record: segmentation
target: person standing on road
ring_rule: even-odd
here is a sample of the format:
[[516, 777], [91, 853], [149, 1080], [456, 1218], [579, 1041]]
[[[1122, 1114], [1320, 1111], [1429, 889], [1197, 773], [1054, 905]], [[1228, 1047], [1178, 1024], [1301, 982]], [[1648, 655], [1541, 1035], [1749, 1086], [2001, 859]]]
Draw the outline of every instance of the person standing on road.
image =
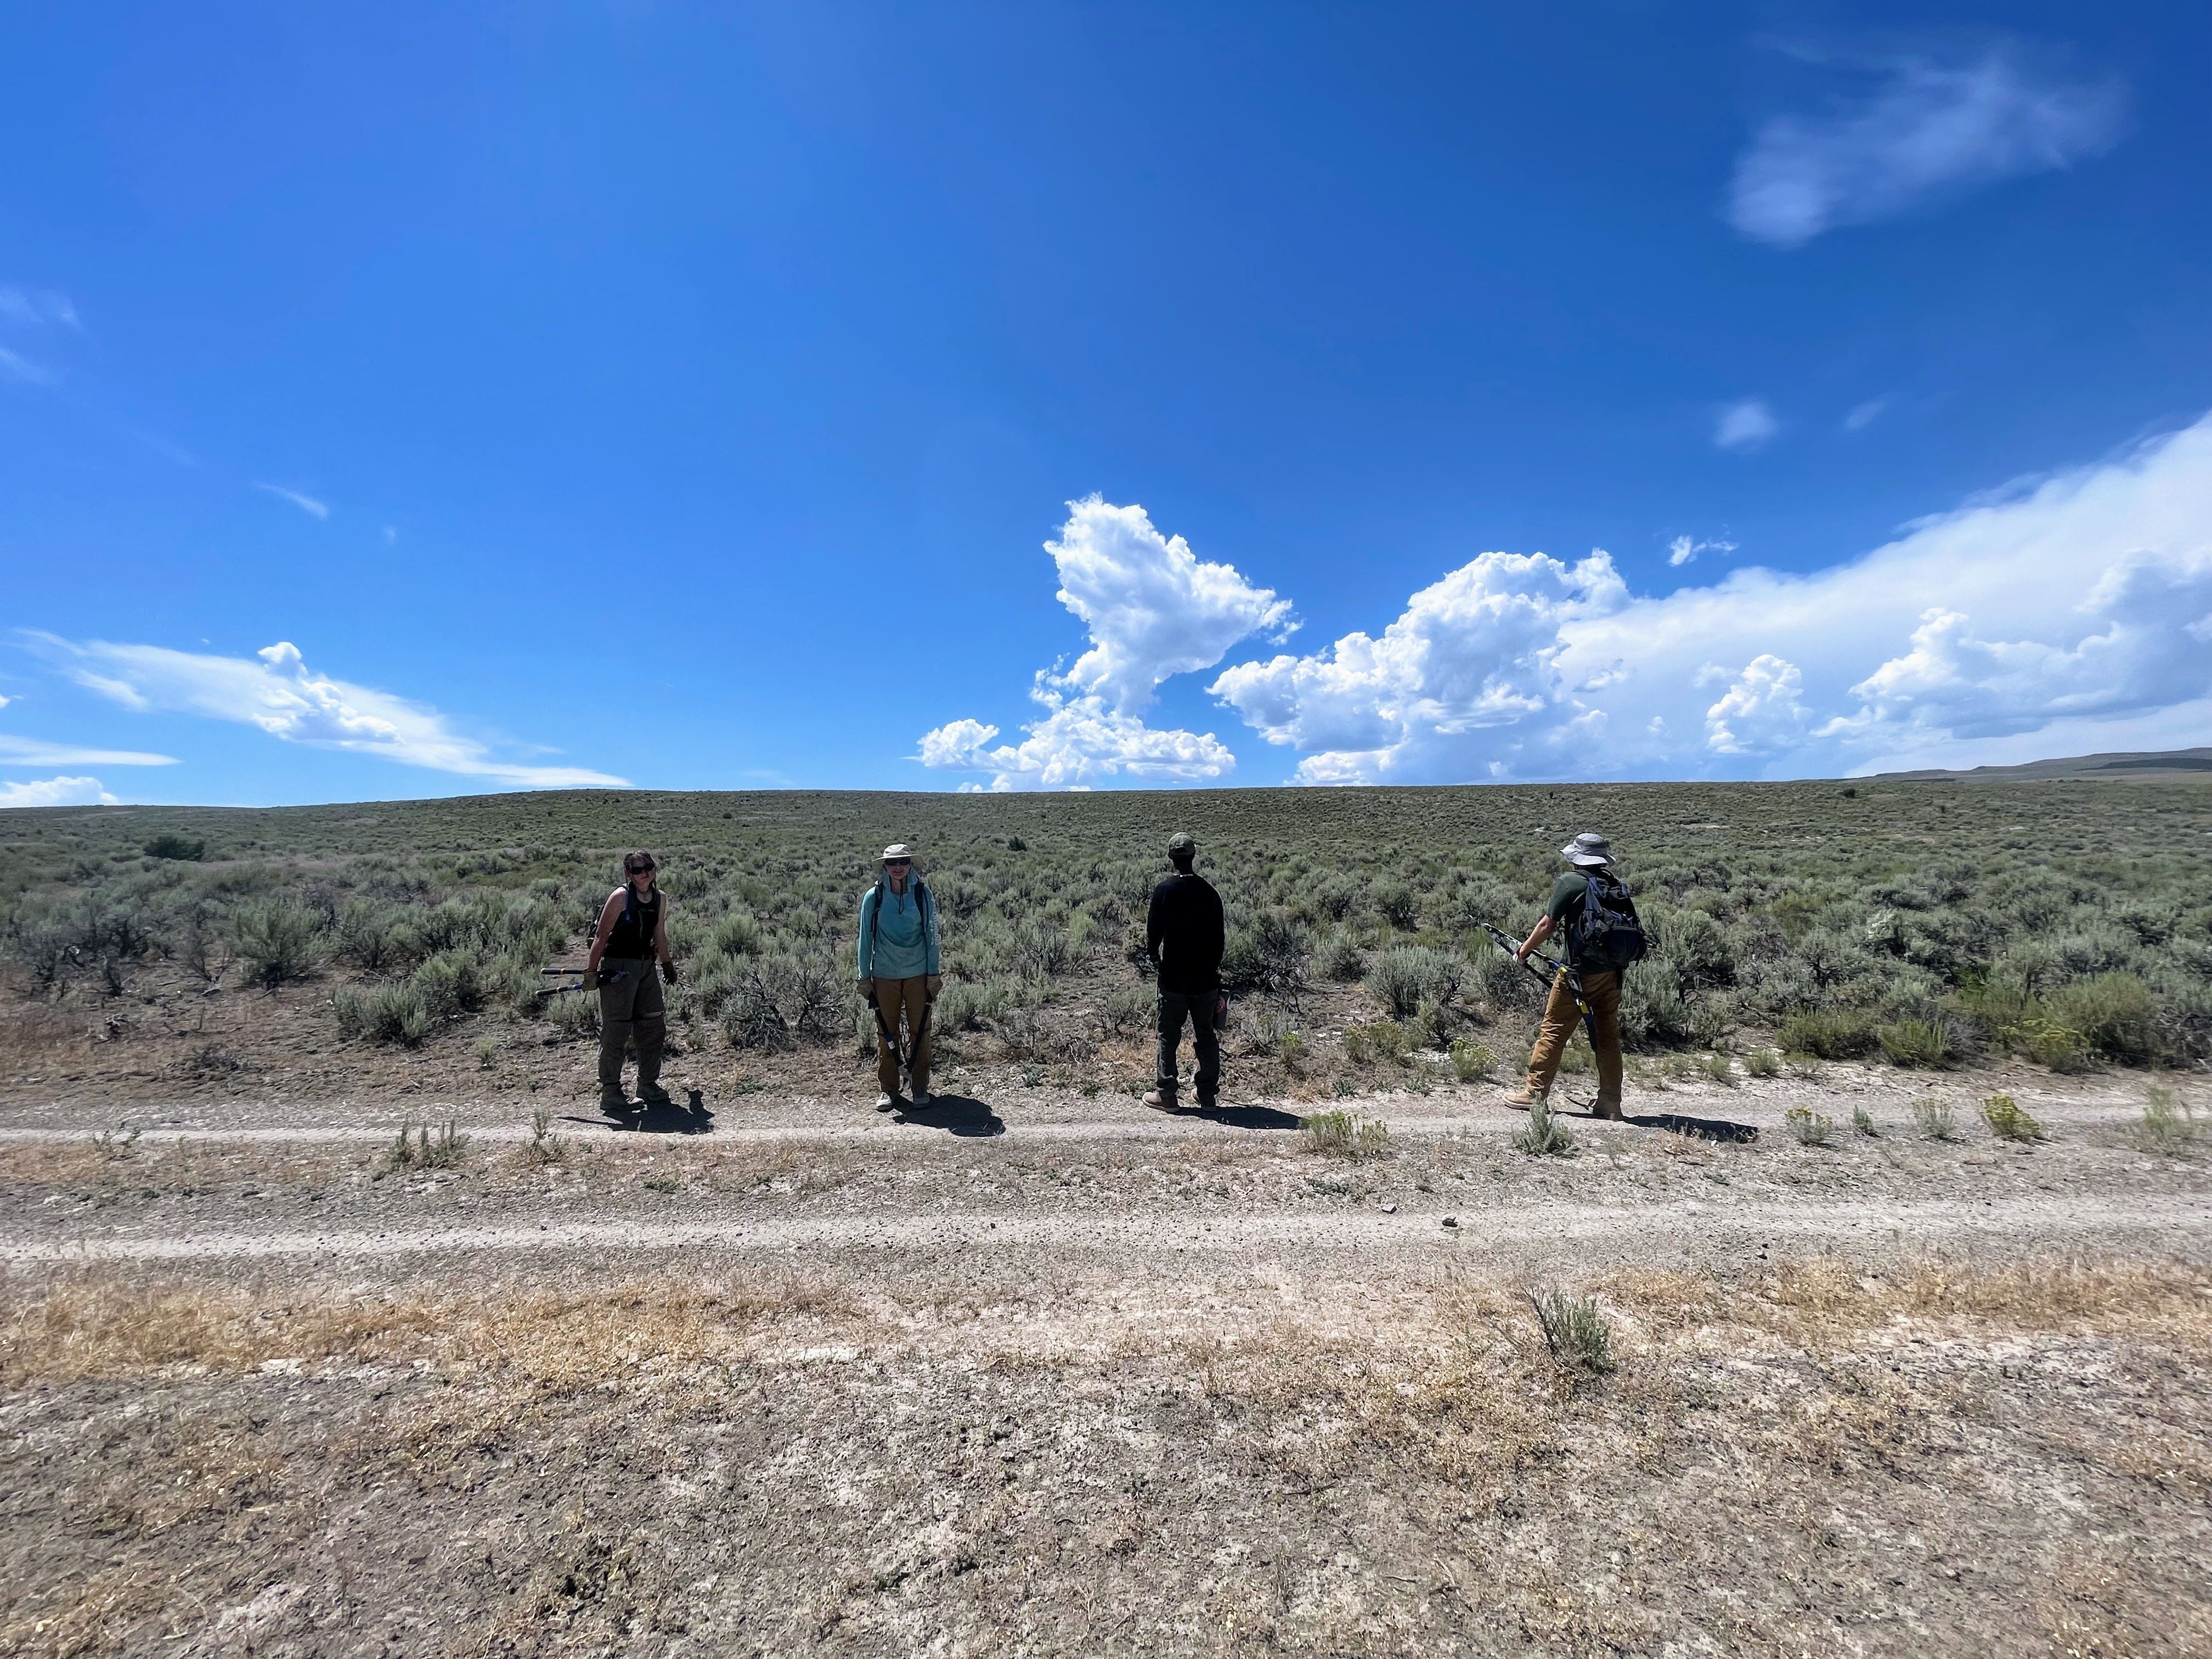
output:
[[1598, 1081], [1595, 1115], [1616, 1121], [1622, 1117], [1623, 1066], [1619, 1018], [1623, 970], [1643, 952], [1641, 927], [1627, 889], [1613, 872], [1609, 841], [1601, 834], [1585, 831], [1560, 850], [1572, 867], [1556, 880], [1544, 915], [1516, 954], [1522, 963], [1556, 933], [1565, 935], [1566, 967], [1553, 979], [1523, 1086], [1505, 1098], [1509, 1105], [1527, 1109], [1547, 1097], [1581, 1014], [1575, 995], [1577, 981], [1589, 1013]]
[[623, 859], [626, 884], [611, 893], [603, 908], [586, 969], [586, 983], [599, 981], [601, 1023], [599, 1063], [600, 1103], [603, 1110], [619, 1113], [629, 1109], [621, 1087], [625, 1047], [634, 1036], [637, 1052], [637, 1090], [640, 1099], [653, 1106], [672, 1103], [659, 1080], [665, 1041], [666, 1023], [661, 986], [652, 969], [658, 957], [661, 975], [672, 986], [679, 976], [665, 935], [667, 904], [657, 886], [655, 861], [649, 853], [636, 850]]
[[934, 897], [913, 868], [912, 850], [902, 842], [884, 849], [880, 876], [862, 896], [859, 920], [858, 972], [861, 996], [873, 1008], [878, 1035], [877, 1109], [889, 1112], [896, 1103], [900, 1082], [902, 1023], [906, 1032], [907, 1067], [914, 1106], [927, 1105], [931, 1051], [929, 1016], [941, 987], [939, 926]]
[[1158, 885], [1152, 895], [1147, 919], [1146, 951], [1156, 973], [1158, 988], [1157, 1089], [1145, 1097], [1145, 1104], [1164, 1110], [1175, 1110], [1178, 1101], [1179, 1044], [1185, 1018], [1192, 1024], [1196, 1067], [1194, 1091], [1200, 1109], [1210, 1109], [1216, 1103], [1220, 1071], [1218, 1022], [1226, 1009], [1218, 975], [1225, 943], [1224, 909], [1218, 891], [1193, 869], [1198, 845], [1189, 834], [1177, 831], [1168, 842], [1168, 855], [1175, 873]]

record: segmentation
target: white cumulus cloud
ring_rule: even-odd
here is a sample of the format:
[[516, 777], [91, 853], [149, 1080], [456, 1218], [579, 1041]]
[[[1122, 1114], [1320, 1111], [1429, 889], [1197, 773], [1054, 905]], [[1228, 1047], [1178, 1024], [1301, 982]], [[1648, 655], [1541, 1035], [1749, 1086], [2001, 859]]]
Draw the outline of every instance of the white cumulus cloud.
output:
[[1096, 495], [1068, 504], [1070, 516], [1047, 550], [1056, 563], [1059, 601], [1085, 623], [1091, 647], [1065, 670], [1040, 672], [1030, 694], [1043, 712], [1017, 744], [998, 744], [1000, 728], [968, 718], [925, 733], [918, 758], [932, 768], [994, 773], [993, 788], [1070, 788], [1123, 775], [1147, 781], [1204, 781], [1226, 776], [1235, 767], [1234, 755], [1212, 735], [1150, 727], [1142, 716], [1167, 678], [1215, 666], [1231, 646], [1257, 633], [1285, 637], [1295, 626], [1289, 601], [1247, 580], [1232, 565], [1200, 561], [1181, 536], [1164, 537], [1141, 507], [1110, 505]]
[[1755, 449], [1771, 439], [1780, 428], [1770, 406], [1761, 399], [1747, 398], [1724, 407], [1717, 417], [1713, 441], [1717, 447], [1741, 452]]
[[515, 763], [498, 759], [487, 744], [458, 732], [440, 712], [403, 698], [313, 672], [294, 645], [281, 641], [247, 659], [182, 652], [155, 646], [98, 641], [72, 642], [46, 634], [26, 635], [80, 684], [133, 710], [179, 712], [253, 726], [284, 741], [380, 757], [406, 764], [526, 787], [623, 787], [621, 778], [579, 768]]
[[1742, 568], [1716, 584], [1632, 598], [1600, 554], [1571, 568], [1540, 555], [1486, 554], [1413, 597], [1379, 640], [1355, 632], [1320, 653], [1237, 665], [1218, 677], [1213, 689], [1267, 740], [1298, 750], [1303, 781], [1433, 782], [1494, 777], [1790, 775], [2015, 759], [2102, 749], [2177, 746], [2212, 739], [2212, 417], [2128, 453], [1912, 525], [1895, 541], [1851, 561], [1803, 575]]
[[1673, 538], [1669, 544], [1668, 565], [1679, 568], [1692, 562], [1698, 555], [1705, 552], [1729, 553], [1736, 550], [1737, 544], [1726, 539], [1698, 540], [1686, 535], [1680, 535]]
[[1729, 220], [1744, 235], [1784, 247], [1799, 246], [1831, 228], [1889, 218], [1949, 196], [2007, 179], [2061, 168], [2108, 150], [2119, 138], [2127, 110], [2126, 86], [2115, 76], [2076, 79], [2019, 40], [2003, 40], [1965, 53], [1932, 51], [1861, 66], [1881, 76], [1881, 84], [1862, 98], [1838, 100], [1819, 114], [1781, 114], [1765, 123], [1737, 162], [1729, 189]]
[[65, 805], [117, 804], [117, 798], [106, 791], [95, 777], [58, 775], [49, 779], [30, 781], [0, 782], [0, 809]]

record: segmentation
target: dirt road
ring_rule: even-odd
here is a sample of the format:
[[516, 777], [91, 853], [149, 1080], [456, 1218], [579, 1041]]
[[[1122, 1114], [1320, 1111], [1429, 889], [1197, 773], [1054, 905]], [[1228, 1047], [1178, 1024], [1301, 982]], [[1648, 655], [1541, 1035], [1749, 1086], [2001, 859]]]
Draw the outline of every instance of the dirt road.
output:
[[[1954, 1139], [1923, 1133], [1927, 1079], [1837, 1067], [1826, 1076], [1677, 1088], [1639, 1101], [1641, 1124], [1573, 1123], [1575, 1157], [1530, 1157], [1492, 1091], [1443, 1089], [1340, 1103], [1390, 1127], [1378, 1156], [1331, 1157], [1298, 1125], [1316, 1107], [1262, 1100], [1205, 1118], [985, 1081], [907, 1119], [842, 1099], [750, 1095], [611, 1127], [581, 1108], [500, 1096], [293, 1103], [248, 1094], [113, 1106], [21, 1087], [0, 1105], [0, 1254], [8, 1291], [0, 1646], [28, 1653], [2202, 1653], [2212, 1637], [2202, 1560], [2212, 1537], [2212, 1178], [2192, 1149], [2140, 1143], [2141, 1080], [1947, 1077]], [[1548, 1342], [1528, 1291], [1589, 1298], [1602, 1349]], [[2044, 1123], [2043, 1142], [1996, 1140], [1974, 1108], [2002, 1086]], [[1833, 1120], [1826, 1145], [1801, 1145], [1785, 1115], [1804, 1106]]]

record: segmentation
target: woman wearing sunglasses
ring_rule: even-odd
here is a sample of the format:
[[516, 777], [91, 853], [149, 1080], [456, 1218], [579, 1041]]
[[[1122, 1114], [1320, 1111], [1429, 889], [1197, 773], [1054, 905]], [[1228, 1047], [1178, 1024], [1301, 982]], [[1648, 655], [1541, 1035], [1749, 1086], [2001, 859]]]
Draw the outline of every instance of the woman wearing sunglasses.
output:
[[661, 987], [653, 970], [656, 957], [665, 981], [673, 985], [678, 975], [665, 936], [666, 904], [656, 884], [656, 863], [650, 854], [640, 850], [624, 857], [625, 884], [611, 894], [603, 908], [586, 965], [586, 978], [599, 977], [602, 1036], [599, 1059], [600, 1103], [603, 1110], [619, 1113], [629, 1109], [621, 1085], [625, 1047], [634, 1036], [637, 1051], [637, 1093], [649, 1105], [668, 1105], [672, 1098], [659, 1083], [666, 1028]]

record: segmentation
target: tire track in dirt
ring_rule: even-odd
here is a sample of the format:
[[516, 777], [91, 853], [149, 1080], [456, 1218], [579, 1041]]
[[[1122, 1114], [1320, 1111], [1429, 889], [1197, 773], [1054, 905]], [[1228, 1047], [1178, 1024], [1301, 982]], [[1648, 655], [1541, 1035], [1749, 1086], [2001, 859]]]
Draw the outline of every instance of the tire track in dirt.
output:
[[1131, 1255], [1414, 1247], [1524, 1251], [1531, 1247], [1602, 1244], [1638, 1256], [1747, 1239], [1801, 1249], [1823, 1243], [1919, 1245], [2016, 1238], [2045, 1246], [2124, 1238], [2194, 1254], [2212, 1243], [2212, 1200], [2179, 1197], [2130, 1203], [1938, 1201], [1908, 1205], [1845, 1203], [1613, 1206], [1529, 1205], [1456, 1214], [1456, 1227], [1443, 1225], [1443, 1212], [1218, 1216], [1206, 1219], [1130, 1213], [1112, 1216], [986, 1212], [649, 1222], [627, 1219], [307, 1232], [204, 1232], [45, 1241], [0, 1240], [0, 1261], [10, 1262], [178, 1262], [289, 1258], [349, 1260], [410, 1255], [713, 1249], [729, 1252], [938, 1247], [1108, 1250]]

